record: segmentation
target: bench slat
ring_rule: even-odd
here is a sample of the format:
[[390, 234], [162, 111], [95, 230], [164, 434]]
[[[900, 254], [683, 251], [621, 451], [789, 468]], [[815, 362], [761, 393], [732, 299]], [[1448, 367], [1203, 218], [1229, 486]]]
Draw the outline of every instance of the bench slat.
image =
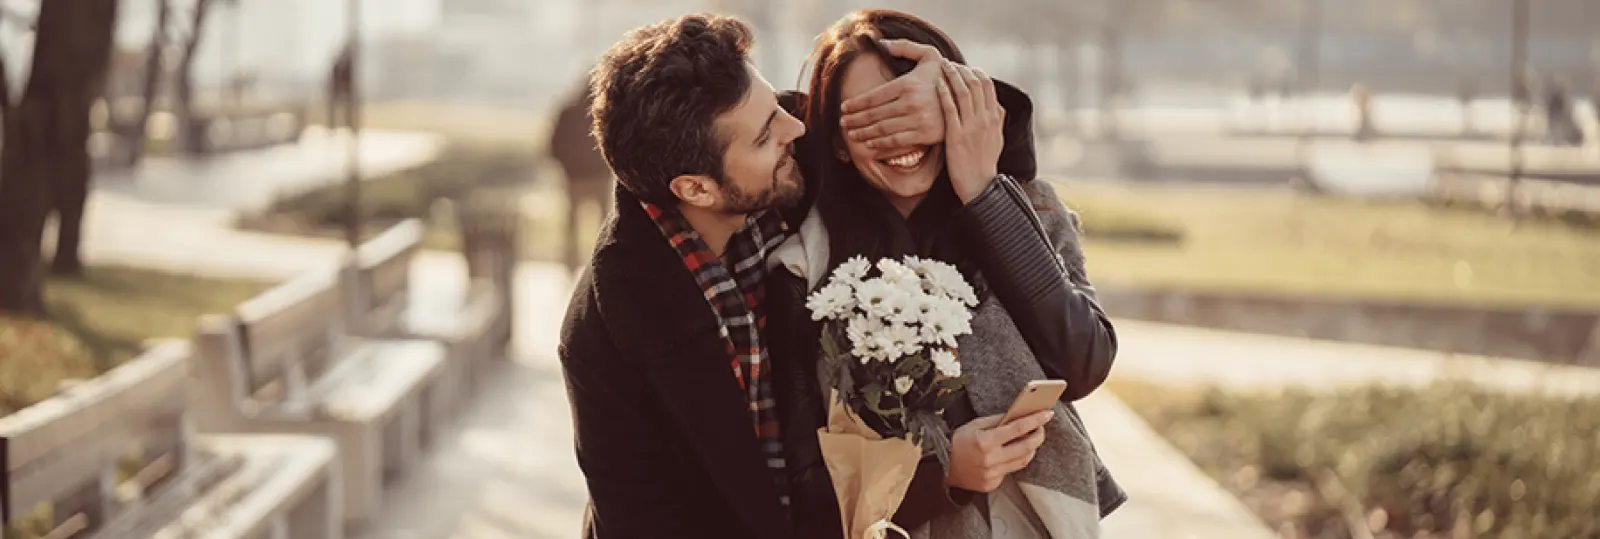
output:
[[354, 273], [356, 282], [352, 284], [359, 292], [353, 319], [359, 320], [367, 334], [380, 334], [392, 330], [398, 322], [398, 313], [404, 310], [412, 262], [421, 245], [424, 229], [420, 219], [407, 219], [360, 246], [357, 253]]
[[4, 484], [5, 518], [31, 510], [37, 505], [99, 484], [121, 455], [154, 439], [153, 447], [178, 447], [184, 435], [182, 419], [186, 403], [184, 393], [191, 349], [188, 343], [175, 341], [160, 345], [130, 362], [42, 402], [0, 420], [0, 436], [4, 441]]
[[339, 353], [340, 336], [343, 332], [341, 295], [336, 273], [319, 271], [307, 274], [282, 284], [242, 303], [237, 309], [244, 354], [251, 377], [248, 386], [252, 392], [285, 374], [291, 365], [299, 364], [305, 376], [313, 379], [326, 369], [331, 359]]

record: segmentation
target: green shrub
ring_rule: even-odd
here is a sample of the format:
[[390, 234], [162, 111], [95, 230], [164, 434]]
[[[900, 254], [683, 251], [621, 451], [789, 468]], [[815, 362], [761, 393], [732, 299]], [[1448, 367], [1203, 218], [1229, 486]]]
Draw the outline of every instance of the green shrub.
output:
[[[503, 149], [451, 146], [436, 160], [411, 169], [363, 181], [361, 199], [363, 217], [378, 229], [407, 218], [428, 218], [434, 201], [440, 199], [461, 200], [478, 191], [502, 189], [530, 182], [539, 160], [530, 152]], [[278, 232], [323, 232], [334, 234], [344, 226], [345, 200], [343, 184], [335, 183], [312, 190], [280, 198], [260, 214], [244, 218], [242, 224], [249, 228], [264, 228]]]
[[[1156, 402], [1157, 392], [1139, 392], [1129, 399], [1157, 428], [1224, 482], [1243, 466], [1253, 466], [1269, 479], [1305, 484], [1315, 489], [1323, 473], [1337, 477], [1361, 509], [1386, 513], [1385, 529], [1406, 538], [1418, 533], [1465, 533], [1464, 525], [1477, 537], [1515, 539], [1563, 539], [1600, 536], [1600, 425], [1600, 399], [1506, 394], [1449, 382], [1420, 390], [1376, 387], [1330, 393], [1290, 391], [1274, 394], [1209, 392], [1186, 403]], [[1339, 499], [1301, 515], [1305, 520], [1337, 513]]]
[[1164, 218], [1152, 211], [1108, 198], [1069, 195], [1062, 197], [1068, 206], [1080, 215], [1082, 233], [1087, 238], [1109, 241], [1152, 243], [1181, 243], [1184, 238], [1183, 226], [1177, 221]]

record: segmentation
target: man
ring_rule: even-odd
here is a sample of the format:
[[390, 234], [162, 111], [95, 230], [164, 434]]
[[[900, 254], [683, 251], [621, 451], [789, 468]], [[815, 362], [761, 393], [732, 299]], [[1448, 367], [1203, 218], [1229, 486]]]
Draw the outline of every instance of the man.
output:
[[[763, 329], [766, 316], [763, 258], [782, 241], [786, 226], [771, 209], [795, 203], [805, 195], [792, 144], [805, 130], [747, 60], [753, 39], [748, 27], [734, 19], [697, 14], [636, 29], [604, 55], [592, 74], [594, 136], [617, 179], [614, 208], [600, 234], [592, 262], [577, 284], [565, 319], [559, 352], [572, 406], [578, 457], [591, 497], [584, 524], [585, 538], [789, 538], [788, 467]], [[941, 114], [933, 89], [938, 63], [930, 63], [928, 84], [910, 84], [909, 75], [880, 87], [881, 105], [868, 108], [873, 137], [895, 145], [920, 144], [944, 127], [925, 122]]]
[[592, 202], [601, 209], [601, 216], [605, 215], [610, 198], [611, 171], [597, 148], [590, 132], [592, 124], [589, 108], [592, 103], [586, 84], [563, 107], [553, 127], [549, 147], [551, 154], [563, 169], [567, 181], [568, 215], [564, 244], [564, 260], [569, 270], [576, 270], [580, 263], [579, 246], [584, 242], [577, 218], [579, 208]]
[[805, 132], [802, 123], [778, 106], [775, 93], [748, 62], [751, 30], [738, 20], [712, 16], [689, 16], [636, 29], [604, 55], [592, 76], [594, 133], [618, 181], [614, 210], [601, 233], [592, 264], [580, 279], [567, 315], [559, 351], [572, 401], [579, 462], [586, 476], [591, 498], [583, 530], [587, 538], [706, 537], [786, 537], [782, 456], [770, 380], [763, 371], [761, 282], [764, 254], [782, 240], [783, 224], [769, 208], [798, 200], [803, 189], [791, 144]]

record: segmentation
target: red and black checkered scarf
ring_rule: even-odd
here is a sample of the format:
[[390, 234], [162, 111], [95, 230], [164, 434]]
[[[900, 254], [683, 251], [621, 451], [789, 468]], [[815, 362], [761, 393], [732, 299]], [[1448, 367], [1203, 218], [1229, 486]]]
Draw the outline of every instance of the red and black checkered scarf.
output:
[[763, 307], [766, 256], [786, 238], [787, 226], [775, 212], [765, 211], [750, 216], [743, 227], [731, 237], [725, 250], [725, 259], [732, 262], [731, 267], [715, 256], [704, 240], [677, 211], [642, 202], [644, 209], [678, 253], [702, 289], [706, 299], [719, 320], [733, 375], [748, 398], [750, 415], [767, 465], [773, 472], [782, 504], [788, 505], [785, 462], [772, 382], [765, 372], [769, 353], [761, 344], [761, 333], [767, 324]]

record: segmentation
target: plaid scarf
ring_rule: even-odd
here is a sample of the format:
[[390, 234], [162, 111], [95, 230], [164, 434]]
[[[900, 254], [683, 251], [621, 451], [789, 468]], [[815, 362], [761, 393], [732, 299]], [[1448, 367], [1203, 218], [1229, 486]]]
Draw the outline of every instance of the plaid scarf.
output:
[[761, 345], [761, 331], [765, 330], [766, 318], [762, 304], [764, 297], [765, 258], [786, 238], [787, 226], [775, 213], [765, 211], [750, 216], [745, 225], [731, 237], [726, 248], [726, 259], [733, 262], [731, 269], [715, 256], [702, 238], [677, 211], [641, 202], [645, 210], [679, 254], [703, 290], [704, 296], [718, 317], [733, 375], [748, 398], [750, 415], [768, 467], [772, 470], [782, 504], [788, 506], [786, 468], [772, 383], [763, 371], [769, 354]]

